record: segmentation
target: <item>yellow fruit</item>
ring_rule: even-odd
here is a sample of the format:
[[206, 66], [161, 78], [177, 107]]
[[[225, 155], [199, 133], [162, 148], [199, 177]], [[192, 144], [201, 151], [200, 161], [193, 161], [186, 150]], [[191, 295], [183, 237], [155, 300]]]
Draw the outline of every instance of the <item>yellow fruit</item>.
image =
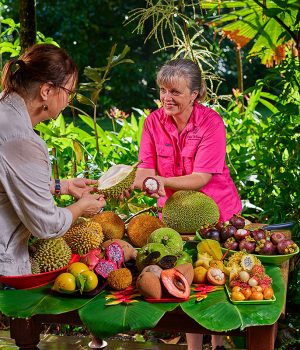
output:
[[85, 264], [81, 262], [76, 262], [74, 263], [73, 263], [68, 267], [67, 272], [71, 273], [74, 277], [78, 277], [77, 276], [85, 271], [89, 270], [88, 266]]
[[206, 270], [203, 266], [199, 266], [194, 269], [194, 274], [193, 283], [203, 283], [207, 282], [207, 268]]
[[54, 282], [54, 284], [51, 289], [58, 292], [68, 294], [74, 293], [76, 290], [76, 286], [75, 277], [70, 273], [66, 272], [57, 276], [57, 277]]
[[[85, 292], [89, 292], [93, 290], [97, 287], [98, 283], [98, 278], [94, 271], [88, 270], [86, 270], [79, 274], [76, 278], [76, 282], [77, 286], [81, 291]], [[82, 287], [81, 285], [82, 282]]]
[[232, 300], [237, 301], [241, 301], [245, 300], [245, 296], [240, 292], [232, 292], [231, 297]]

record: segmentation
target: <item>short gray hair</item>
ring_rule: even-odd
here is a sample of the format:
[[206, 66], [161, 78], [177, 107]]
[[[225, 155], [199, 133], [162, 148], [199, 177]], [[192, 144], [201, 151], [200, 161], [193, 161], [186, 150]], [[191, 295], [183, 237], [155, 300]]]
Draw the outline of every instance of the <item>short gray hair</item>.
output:
[[158, 86], [165, 85], [170, 85], [175, 80], [180, 77], [183, 77], [187, 80], [190, 91], [198, 91], [197, 99], [201, 100], [205, 98], [206, 94], [206, 84], [202, 78], [202, 74], [200, 69], [198, 65], [191, 60], [187, 59], [177, 58], [179, 59], [174, 59], [167, 62], [158, 70], [156, 81]]

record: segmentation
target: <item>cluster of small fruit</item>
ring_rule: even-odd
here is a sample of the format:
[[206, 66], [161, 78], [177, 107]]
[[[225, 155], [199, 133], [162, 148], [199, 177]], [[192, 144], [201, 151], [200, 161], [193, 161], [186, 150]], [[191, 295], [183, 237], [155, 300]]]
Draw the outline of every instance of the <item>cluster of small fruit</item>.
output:
[[296, 243], [290, 239], [289, 240], [283, 232], [273, 232], [260, 229], [253, 230], [251, 231], [245, 228], [245, 219], [235, 214], [227, 223], [220, 222], [213, 227], [202, 229], [200, 233], [202, 237], [216, 240], [220, 242], [221, 246], [227, 249], [244, 251], [248, 253], [252, 253], [264, 255], [288, 254], [296, 252], [297, 247]]
[[254, 300], [268, 300], [273, 298], [274, 292], [271, 286], [272, 280], [265, 272], [263, 265], [254, 265], [250, 271], [242, 270], [234, 277], [230, 280], [231, 295], [231, 299], [235, 301]]
[[65, 294], [72, 294], [78, 291], [81, 293], [86, 292], [90, 292], [97, 288], [98, 284], [98, 278], [94, 271], [90, 270], [88, 266], [81, 262], [74, 262], [68, 267], [67, 272], [62, 273], [57, 276], [51, 289], [54, 291]]

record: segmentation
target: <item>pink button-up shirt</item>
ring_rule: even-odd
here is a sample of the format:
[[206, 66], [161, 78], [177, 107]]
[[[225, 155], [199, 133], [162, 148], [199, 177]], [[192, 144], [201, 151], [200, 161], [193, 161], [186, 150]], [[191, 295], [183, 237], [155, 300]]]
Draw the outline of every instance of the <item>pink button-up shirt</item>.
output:
[[[187, 124], [180, 134], [173, 119], [165, 114], [163, 108], [158, 109], [150, 114], [145, 121], [141, 142], [139, 155], [139, 159], [143, 161], [140, 165], [139, 168], [155, 169], [158, 175], [165, 177], [173, 177], [187, 175], [196, 172], [211, 173], [212, 177], [208, 184], [201, 188], [202, 192], [214, 199], [218, 206], [220, 211], [220, 220], [225, 221], [229, 220], [233, 214], [241, 213], [242, 207], [241, 202], [236, 188], [230, 176], [229, 170], [225, 162], [226, 150], [226, 136], [224, 124], [222, 118], [213, 110], [196, 102]], [[170, 189], [166, 189], [166, 196], [158, 199], [158, 205], [163, 206], [165, 202], [171, 195], [174, 191]]]

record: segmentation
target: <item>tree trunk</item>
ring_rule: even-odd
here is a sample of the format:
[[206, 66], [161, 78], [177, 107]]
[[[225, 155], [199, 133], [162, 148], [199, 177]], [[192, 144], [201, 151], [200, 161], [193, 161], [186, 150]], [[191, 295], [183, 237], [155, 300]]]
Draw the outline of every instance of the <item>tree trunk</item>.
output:
[[29, 47], [36, 43], [36, 17], [35, 4], [35, 0], [19, 0], [19, 6], [20, 28], [20, 43], [22, 52]]

